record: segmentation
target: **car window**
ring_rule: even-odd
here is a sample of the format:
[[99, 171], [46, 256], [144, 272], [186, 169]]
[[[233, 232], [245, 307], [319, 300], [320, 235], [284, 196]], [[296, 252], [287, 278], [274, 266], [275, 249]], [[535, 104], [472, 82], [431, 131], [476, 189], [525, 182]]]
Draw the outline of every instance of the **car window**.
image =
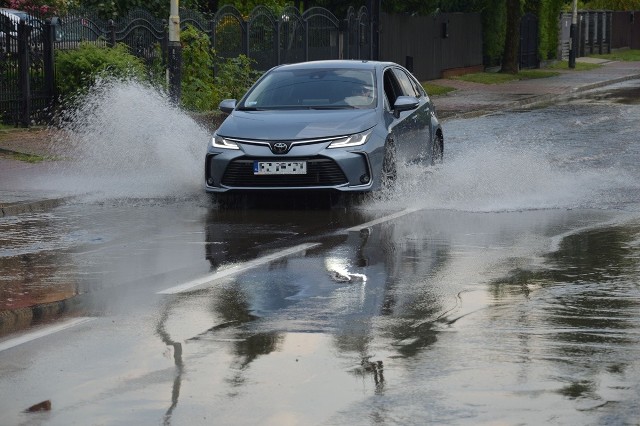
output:
[[389, 104], [389, 109], [391, 109], [391, 106], [394, 105], [397, 97], [402, 95], [402, 89], [393, 72], [391, 69], [387, 69], [383, 76], [384, 92]]
[[239, 109], [301, 109], [324, 108], [328, 109], [353, 108], [374, 108], [377, 101], [375, 77], [375, 73], [371, 70], [339, 68], [298, 69], [280, 68], [272, 71], [265, 75], [247, 95], [243, 102], [239, 105]]
[[409, 75], [409, 78], [414, 87], [414, 89], [418, 94], [418, 96], [427, 96], [426, 92], [423, 87], [414, 76]]
[[417, 91], [408, 75], [402, 70], [394, 67], [393, 72], [401, 87], [402, 95], [415, 97], [419, 97], [421, 93], [417, 92]]

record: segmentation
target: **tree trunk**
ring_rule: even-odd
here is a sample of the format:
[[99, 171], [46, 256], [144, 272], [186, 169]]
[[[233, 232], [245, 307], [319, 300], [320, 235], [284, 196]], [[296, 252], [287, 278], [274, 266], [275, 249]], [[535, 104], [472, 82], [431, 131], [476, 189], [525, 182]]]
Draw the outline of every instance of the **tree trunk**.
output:
[[503, 73], [518, 74], [519, 66], [518, 56], [520, 40], [520, 25], [522, 14], [521, 0], [506, 0], [506, 9], [507, 17], [504, 49], [502, 63], [501, 72]]

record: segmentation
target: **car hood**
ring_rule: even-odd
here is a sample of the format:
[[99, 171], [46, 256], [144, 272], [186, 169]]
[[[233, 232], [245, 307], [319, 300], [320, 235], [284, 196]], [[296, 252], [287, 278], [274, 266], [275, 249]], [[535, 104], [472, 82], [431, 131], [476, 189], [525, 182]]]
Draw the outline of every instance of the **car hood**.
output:
[[219, 135], [233, 138], [267, 140], [290, 140], [307, 139], [340, 136], [362, 132], [376, 125], [376, 109], [367, 109], [365, 110], [331, 110], [321, 111], [317, 110], [295, 111], [288, 110], [268, 111], [234, 111], [223, 123], [217, 131]]

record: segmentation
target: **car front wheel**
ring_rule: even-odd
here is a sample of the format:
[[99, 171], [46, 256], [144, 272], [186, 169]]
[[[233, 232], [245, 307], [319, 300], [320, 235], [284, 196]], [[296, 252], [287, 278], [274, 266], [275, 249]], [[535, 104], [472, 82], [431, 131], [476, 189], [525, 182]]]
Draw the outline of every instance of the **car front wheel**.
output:
[[397, 177], [397, 162], [396, 149], [394, 144], [392, 140], [389, 140], [385, 145], [384, 152], [384, 156], [383, 160], [382, 171], [381, 186], [383, 191], [392, 190], [395, 186], [396, 181]]
[[432, 146], [431, 164], [434, 165], [438, 164], [442, 164], [443, 160], [444, 152], [444, 143], [442, 135], [437, 135]]

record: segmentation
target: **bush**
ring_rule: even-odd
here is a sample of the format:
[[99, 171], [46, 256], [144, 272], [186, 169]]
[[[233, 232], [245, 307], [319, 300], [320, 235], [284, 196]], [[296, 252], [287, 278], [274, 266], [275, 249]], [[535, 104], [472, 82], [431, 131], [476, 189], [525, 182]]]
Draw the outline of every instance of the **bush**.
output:
[[221, 100], [229, 98], [239, 99], [260, 75], [258, 71], [251, 69], [254, 61], [243, 54], [235, 58], [224, 59], [218, 58], [211, 48], [208, 36], [191, 25], [181, 32], [181, 41], [183, 46], [182, 55], [181, 105], [190, 111], [203, 112], [216, 110]]
[[194, 111], [207, 111], [215, 108], [216, 100], [215, 90], [213, 84], [213, 75], [214, 53], [210, 46], [209, 36], [188, 24], [185, 30], [181, 31], [182, 55], [181, 102], [186, 109]]
[[119, 44], [112, 48], [96, 45], [95, 43], [83, 42], [78, 48], [64, 51], [57, 51], [55, 60], [56, 70], [56, 84], [59, 95], [64, 98], [85, 92], [95, 83], [96, 79], [104, 77], [123, 78], [134, 78], [145, 79], [146, 74], [144, 64], [140, 59], [129, 53], [127, 45]]
[[251, 68], [254, 61], [246, 56], [242, 54], [235, 58], [230, 58], [224, 61], [219, 64], [215, 79], [215, 85], [218, 98], [218, 102], [226, 98], [236, 99], [240, 99], [259, 77], [262, 73]]

